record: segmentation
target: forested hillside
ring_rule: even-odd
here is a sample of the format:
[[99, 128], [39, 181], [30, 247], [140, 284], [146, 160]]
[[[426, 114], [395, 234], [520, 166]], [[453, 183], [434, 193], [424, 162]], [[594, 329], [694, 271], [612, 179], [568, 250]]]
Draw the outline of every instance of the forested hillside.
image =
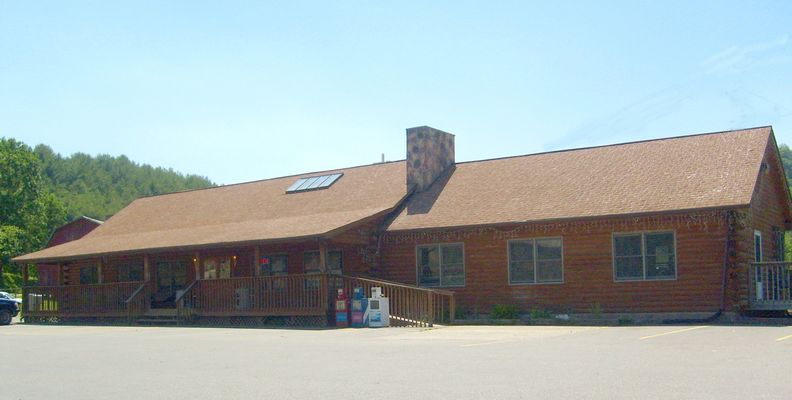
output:
[[48, 146], [39, 145], [34, 149], [14, 139], [0, 138], [0, 288], [17, 288], [20, 283], [20, 272], [18, 266], [10, 265], [10, 258], [42, 248], [55, 228], [82, 215], [104, 220], [138, 197], [183, 190], [208, 187], [215, 185], [207, 178], [194, 175], [185, 175], [169, 169], [137, 164], [124, 156], [115, 157], [107, 155], [92, 156], [80, 153], [65, 157], [52, 151]]
[[207, 178], [194, 175], [185, 175], [170, 169], [137, 164], [123, 155], [116, 157], [108, 155], [99, 155], [95, 157], [82, 153], [77, 153], [67, 157], [61, 156], [45, 145], [37, 145], [33, 151], [41, 162], [43, 177], [46, 186], [63, 204], [69, 221], [83, 215], [102, 220], [106, 219], [138, 197], [191, 189], [214, 186]]

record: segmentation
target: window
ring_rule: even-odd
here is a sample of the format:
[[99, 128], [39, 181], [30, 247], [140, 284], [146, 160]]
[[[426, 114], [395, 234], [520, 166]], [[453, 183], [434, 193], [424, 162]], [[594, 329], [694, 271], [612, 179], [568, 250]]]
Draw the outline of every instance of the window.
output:
[[231, 257], [214, 257], [208, 258], [204, 261], [204, 279], [231, 278], [231, 273], [232, 261]]
[[754, 246], [755, 258], [755, 262], [762, 262], [763, 260], [762, 247], [762, 236], [761, 231], [755, 229], [754, 234]]
[[331, 174], [311, 177], [301, 178], [294, 182], [286, 191], [286, 193], [293, 193], [327, 188], [337, 181], [344, 173], [337, 173], [335, 174]]
[[117, 266], [118, 276], [117, 282], [135, 282], [144, 280], [144, 267], [142, 263], [124, 263]]
[[513, 240], [508, 242], [509, 273], [509, 280], [510, 284], [531, 283], [558, 283], [563, 282], [563, 267], [562, 244], [561, 238], [542, 238], [538, 239]]
[[98, 283], [98, 272], [96, 266], [86, 266], [80, 268], [79, 272], [79, 276], [80, 284], [94, 284]]
[[675, 279], [676, 275], [675, 240], [674, 232], [643, 232], [645, 233], [614, 234], [613, 239], [614, 269], [615, 280], [648, 280]]
[[418, 282], [420, 286], [465, 286], [464, 257], [463, 244], [436, 244], [434, 245], [422, 245], [417, 247], [417, 270]]
[[288, 267], [288, 256], [284, 254], [279, 255], [265, 256], [261, 257], [260, 264], [260, 275], [265, 276], [276, 276], [287, 275]]
[[[310, 251], [304, 253], [303, 257], [304, 269], [304, 273], [321, 273], [321, 268], [320, 255], [319, 251]], [[327, 272], [331, 273], [340, 274], [342, 273], [343, 265], [343, 258], [341, 250], [331, 250], [327, 252]]]
[[[303, 254], [304, 273], [308, 274], [321, 272], [321, 260], [319, 251], [308, 251]], [[343, 265], [342, 263], [343, 259], [341, 250], [329, 250], [326, 255], [327, 271], [328, 273], [341, 274]], [[310, 278], [306, 280], [306, 289], [315, 289], [319, 287], [319, 278]]]
[[773, 225], [772, 229], [774, 245], [774, 261], [785, 261], [785, 232], [778, 227]]

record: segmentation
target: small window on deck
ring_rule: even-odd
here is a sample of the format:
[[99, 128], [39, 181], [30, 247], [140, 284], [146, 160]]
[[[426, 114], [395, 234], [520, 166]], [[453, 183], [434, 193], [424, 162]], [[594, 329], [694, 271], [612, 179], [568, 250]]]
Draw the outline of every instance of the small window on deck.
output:
[[122, 263], [117, 266], [118, 275], [117, 282], [135, 282], [144, 280], [144, 267], [142, 263]]
[[96, 266], [86, 266], [80, 268], [79, 272], [79, 276], [80, 284], [86, 285], [87, 284], [94, 284], [98, 283], [98, 271]]

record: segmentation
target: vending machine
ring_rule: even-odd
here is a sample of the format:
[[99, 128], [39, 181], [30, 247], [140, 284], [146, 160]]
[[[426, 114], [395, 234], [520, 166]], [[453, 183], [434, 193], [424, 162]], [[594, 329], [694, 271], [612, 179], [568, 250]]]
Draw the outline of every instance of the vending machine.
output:
[[368, 323], [369, 327], [385, 327], [389, 326], [389, 299], [383, 296], [380, 287], [372, 287], [371, 290], [372, 294], [368, 301]]
[[368, 300], [365, 296], [364, 288], [360, 287], [353, 288], [353, 297], [351, 303], [351, 326], [357, 328], [365, 327], [367, 324]]

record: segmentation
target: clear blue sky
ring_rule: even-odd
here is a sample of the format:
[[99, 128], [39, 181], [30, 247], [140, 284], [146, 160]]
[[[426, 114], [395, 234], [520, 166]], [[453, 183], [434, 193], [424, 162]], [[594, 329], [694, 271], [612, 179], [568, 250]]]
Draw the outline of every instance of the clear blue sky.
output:
[[125, 154], [136, 161], [202, 175], [222, 184], [376, 162], [383, 152], [388, 160], [403, 159], [405, 150], [404, 128], [426, 124], [456, 134], [457, 161], [772, 124], [780, 142], [792, 143], [792, 1], [523, 2], [355, 2], [129, 1], [36, 1], [0, 0], [0, 136], [13, 137], [31, 145], [46, 143], [59, 153]]

